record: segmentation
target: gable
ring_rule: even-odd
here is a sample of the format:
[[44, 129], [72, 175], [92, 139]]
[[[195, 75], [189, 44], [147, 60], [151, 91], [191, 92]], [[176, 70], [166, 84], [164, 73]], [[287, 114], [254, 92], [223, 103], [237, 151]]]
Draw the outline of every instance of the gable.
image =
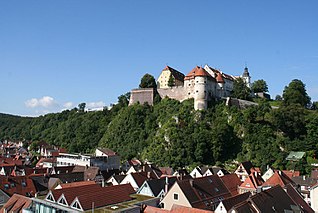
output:
[[70, 207], [77, 210], [83, 211], [83, 209], [77, 197], [76, 197], [72, 203], [71, 203]]
[[57, 201], [57, 203], [62, 204], [60, 205], [68, 206], [67, 200], [66, 199], [64, 195], [63, 193]]
[[47, 194], [47, 195], [45, 199], [45, 200], [53, 202], [55, 202], [54, 196], [53, 195], [51, 191]]
[[147, 182], [146, 180], [144, 183], [140, 188], [137, 193], [138, 194], [140, 194], [150, 196], [155, 197], [154, 193], [153, 193], [151, 188]]
[[[177, 182], [171, 187], [171, 188], [161, 202], [163, 204], [163, 208], [169, 210], [172, 208], [173, 204], [175, 204], [183, 206], [192, 207], [189, 201], [184, 194]], [[175, 198], [177, 197], [178, 199]]]
[[122, 180], [120, 184], [130, 184], [135, 190], [139, 188], [139, 187], [131, 174], [127, 174], [129, 175], [125, 175], [127, 176]]

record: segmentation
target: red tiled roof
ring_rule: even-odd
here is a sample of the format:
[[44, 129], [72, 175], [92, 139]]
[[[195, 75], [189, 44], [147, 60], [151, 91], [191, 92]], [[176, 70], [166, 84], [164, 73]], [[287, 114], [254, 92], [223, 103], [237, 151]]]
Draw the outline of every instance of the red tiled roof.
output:
[[[27, 195], [34, 196], [35, 192], [36, 194], [36, 189], [33, 182], [30, 178], [23, 176], [9, 176], [11, 177], [4, 176], [0, 176], [0, 188], [4, 191], [11, 196], [16, 193], [17, 194], [23, 195]], [[5, 186], [5, 184], [8, 184], [8, 187]]]
[[21, 195], [15, 194], [13, 194], [11, 198], [7, 201], [2, 208], [1, 207], [0, 213], [7, 212], [22, 212], [23, 208], [27, 208], [27, 207], [31, 206], [32, 202], [33, 201], [29, 198]]
[[167, 66], [161, 71], [165, 71], [167, 70], [171, 72], [171, 74], [175, 79], [183, 82], [184, 80], [184, 76], [185, 78], [184, 74], [171, 67]]
[[241, 183], [242, 183], [236, 174], [232, 173], [234, 174], [228, 174], [221, 177], [221, 181], [222, 180], [224, 184], [230, 192], [232, 196], [237, 195], [238, 193], [238, 185], [239, 187]]
[[66, 183], [60, 184], [61, 188], [65, 189], [66, 188], [75, 187], [87, 185], [96, 185], [95, 181], [77, 181], [79, 182]]
[[263, 182], [263, 186], [270, 186], [281, 185], [279, 186], [283, 187], [288, 184], [291, 183], [295, 183], [284, 173], [279, 171], [275, 171], [275, 172], [264, 184]]
[[212, 78], [212, 76], [205, 70], [201, 67], [197, 66], [189, 72], [185, 77], [184, 80], [187, 80], [192, 79], [198, 76], [204, 77], [208, 77]]
[[282, 170], [283, 173], [287, 175], [290, 179], [293, 177], [301, 176], [300, 175], [300, 171], [286, 170]]
[[98, 150], [102, 152], [108, 156], [114, 156], [118, 154], [114, 151], [108, 148], [98, 148]]
[[93, 201], [96, 208], [126, 201], [133, 199], [128, 195], [135, 193], [134, 189], [132, 188], [130, 184], [126, 184], [106, 187], [102, 187], [97, 184], [90, 184], [88, 185], [82, 185], [53, 190], [51, 191], [56, 201], [63, 194], [69, 206], [74, 200], [76, 198], [78, 199], [83, 209], [86, 210], [91, 209]]
[[217, 82], [220, 83], [224, 83], [224, 80], [221, 73], [218, 73], [216, 79]]
[[237, 195], [226, 199], [222, 201], [223, 204], [226, 210], [228, 211], [234, 206], [248, 199], [251, 195], [251, 193], [249, 192], [245, 192], [247, 193], [239, 194]]
[[231, 196], [230, 192], [229, 191], [221, 180], [217, 175], [210, 175], [212, 176], [207, 176], [198, 178], [178, 181], [177, 183], [181, 189], [183, 193], [189, 202], [192, 206], [193, 207], [202, 209], [206, 209], [209, 208], [205, 205], [204, 201], [209, 201], [211, 202], [214, 198], [221, 197], [226, 198]]
[[240, 186], [240, 188], [245, 188], [252, 189], [256, 190], [257, 187], [262, 185], [264, 181], [263, 181], [261, 177], [257, 172], [254, 172], [250, 174]]

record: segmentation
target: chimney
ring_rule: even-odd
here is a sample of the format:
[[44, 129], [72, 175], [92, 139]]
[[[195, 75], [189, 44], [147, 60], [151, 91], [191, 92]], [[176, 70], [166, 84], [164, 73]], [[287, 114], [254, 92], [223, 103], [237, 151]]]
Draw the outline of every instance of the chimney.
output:
[[166, 175], [165, 180], [165, 194], [167, 194], [168, 190], [168, 184], [169, 186], [168, 178]]
[[193, 179], [189, 179], [189, 184], [190, 182], [191, 187], [193, 187]]
[[151, 179], [151, 173], [149, 172], [147, 172], [147, 178], [150, 179]]
[[281, 175], [281, 171], [279, 169], [278, 171], [279, 175]]
[[306, 180], [306, 176], [304, 174], [303, 176], [303, 180]]
[[258, 175], [257, 171], [254, 172], [255, 177], [259, 176]]

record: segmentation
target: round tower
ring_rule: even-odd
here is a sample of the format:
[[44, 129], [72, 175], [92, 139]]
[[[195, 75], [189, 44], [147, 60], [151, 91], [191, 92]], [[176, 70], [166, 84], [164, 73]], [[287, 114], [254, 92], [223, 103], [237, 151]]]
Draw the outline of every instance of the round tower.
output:
[[206, 109], [207, 107], [207, 97], [206, 93], [207, 89], [207, 77], [205, 76], [196, 76], [195, 79], [195, 83], [194, 90], [195, 94], [194, 99], [194, 106], [195, 110], [199, 110]]

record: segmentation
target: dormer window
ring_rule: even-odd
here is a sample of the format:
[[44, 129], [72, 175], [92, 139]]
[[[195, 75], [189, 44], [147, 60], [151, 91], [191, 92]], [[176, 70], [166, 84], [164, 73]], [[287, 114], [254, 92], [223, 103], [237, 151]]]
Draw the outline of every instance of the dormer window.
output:
[[9, 184], [4, 184], [4, 188], [7, 189], [9, 189]]
[[46, 199], [50, 201], [53, 201], [54, 203], [54, 201], [53, 197], [50, 193]]
[[76, 200], [71, 207], [79, 210], [83, 210], [82, 209], [80, 205]]

